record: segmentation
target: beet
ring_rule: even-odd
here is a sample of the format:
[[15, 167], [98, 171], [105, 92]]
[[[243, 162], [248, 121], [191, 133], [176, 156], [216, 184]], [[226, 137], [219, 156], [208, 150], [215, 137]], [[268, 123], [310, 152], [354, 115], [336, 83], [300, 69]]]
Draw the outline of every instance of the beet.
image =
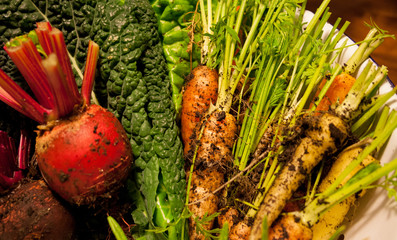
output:
[[[96, 98], [91, 98], [100, 46], [93, 41], [89, 41], [88, 50], [81, 90], [77, 86], [62, 31], [53, 27], [47, 22], [37, 23], [37, 28], [28, 34], [13, 39], [5, 45], [5, 49], [27, 82], [35, 97], [31, 96], [9, 77], [4, 71], [0, 70], [0, 99], [18, 111], [39, 123], [35, 152], [39, 169], [50, 188], [70, 203], [78, 205], [94, 205], [99, 199], [110, 198], [112, 193], [121, 186], [128, 176], [132, 163], [132, 149], [124, 129], [116, 117], [109, 111], [98, 105], [92, 103]], [[46, 54], [39, 52], [36, 46], [38, 43]], [[36, 38], [32, 38], [32, 34], [36, 34]]]
[[65, 206], [57, 198], [51, 191], [43, 180], [38, 180], [23, 184], [18, 187], [10, 194], [0, 199], [0, 239], [16, 240], [23, 239], [40, 239], [44, 240], [49, 239], [65, 240], [74, 239], [75, 223], [73, 216]]
[[61, 196], [68, 201], [77, 204], [90, 204], [95, 202], [97, 197], [110, 197], [110, 193], [120, 187], [122, 182], [127, 178], [132, 161], [132, 150], [125, 132], [122, 126], [112, 113], [105, 109], [97, 105], [89, 105], [87, 109], [79, 114], [74, 116], [69, 119], [57, 122], [55, 127], [40, 133], [36, 140], [36, 152], [38, 165], [42, 173], [44, 178], [51, 188]]

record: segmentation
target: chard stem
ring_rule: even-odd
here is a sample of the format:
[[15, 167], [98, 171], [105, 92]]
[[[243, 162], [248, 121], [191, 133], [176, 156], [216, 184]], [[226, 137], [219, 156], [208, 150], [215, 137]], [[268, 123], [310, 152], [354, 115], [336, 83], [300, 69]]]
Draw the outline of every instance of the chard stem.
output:
[[75, 105], [80, 104], [79, 100], [70, 96], [70, 86], [56, 55], [53, 53], [48, 56], [48, 58], [43, 60], [42, 64], [48, 77], [52, 94], [54, 95], [55, 99], [56, 106], [54, 110], [55, 111], [54, 115], [55, 119], [48, 119], [53, 120], [69, 115], [73, 110]]
[[47, 109], [38, 103], [29, 95], [3, 71], [0, 68], [0, 100], [1, 100], [11, 107], [30, 118], [42, 124], [46, 122], [46, 117], [52, 115], [52, 110]]
[[80, 103], [81, 99], [81, 95], [79, 93], [77, 85], [74, 76], [71, 64], [66, 46], [63, 35], [61, 31], [55, 28], [50, 32], [50, 37], [53, 51], [56, 55], [64, 75], [66, 76], [66, 85], [64, 86], [67, 94], [64, 96], [72, 99], [71, 101]]
[[21, 130], [20, 133], [20, 138], [18, 152], [17, 156], [18, 160], [18, 168], [22, 170], [28, 169], [27, 168], [28, 162], [29, 160], [31, 143], [31, 139], [28, 135], [26, 130]]
[[91, 96], [92, 89], [94, 84], [96, 67], [99, 54], [99, 45], [92, 41], [89, 41], [88, 51], [87, 55], [86, 62], [85, 70], [82, 84], [81, 93], [84, 103], [88, 105], [90, 104]]
[[40, 44], [47, 56], [51, 53], [53, 52], [51, 42], [50, 36], [50, 32], [52, 29], [51, 24], [50, 26], [49, 22], [40, 22], [42, 23], [37, 23], [37, 27], [35, 30], [37, 36]]
[[54, 95], [48, 94], [50, 90], [46, 74], [41, 64], [41, 57], [36, 48], [32, 40], [28, 38], [28, 39], [22, 41], [20, 46], [7, 47], [7, 46], [4, 47], [6, 51], [22, 75], [40, 104], [47, 108], [54, 108]]

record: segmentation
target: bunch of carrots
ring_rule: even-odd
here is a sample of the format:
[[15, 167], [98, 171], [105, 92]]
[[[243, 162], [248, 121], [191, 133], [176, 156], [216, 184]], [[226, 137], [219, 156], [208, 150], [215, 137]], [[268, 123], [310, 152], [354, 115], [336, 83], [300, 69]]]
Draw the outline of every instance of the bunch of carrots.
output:
[[[376, 158], [381, 149], [397, 126], [396, 112], [384, 105], [395, 94], [396, 88], [381, 96], [377, 91], [387, 75], [387, 68], [383, 66], [378, 67], [368, 60], [370, 54], [387, 37], [394, 37], [372, 25], [368, 34], [347, 62], [338, 63], [337, 59], [350, 47], [343, 35], [349, 24], [338, 20], [330, 32], [324, 33], [323, 29], [331, 14], [327, 7], [330, 0], [324, 1], [307, 24], [303, 21], [306, 2], [290, 0], [264, 1], [244, 0], [236, 1], [226, 0], [212, 1], [199, 0], [197, 12], [200, 16], [199, 29], [203, 41], [199, 43], [202, 53], [201, 65], [193, 70], [188, 77], [184, 89], [181, 114], [181, 129], [185, 155], [188, 162], [186, 170], [188, 179], [186, 206], [190, 239], [208, 239], [216, 237], [227, 239], [327, 239], [339, 233], [342, 222], [349, 209], [369, 185], [397, 170], [397, 159], [383, 166]], [[338, 216], [336, 220], [328, 213], [330, 209]], [[301, 201], [293, 200], [297, 195]], [[385, 181], [384, 186], [392, 183]]]
[[[368, 60], [371, 53], [388, 37], [395, 37], [375, 26], [371, 26], [366, 39], [350, 46], [343, 33], [350, 25], [339, 18], [328, 32], [323, 31], [331, 14], [328, 10], [329, 0], [325, 0], [309, 20], [305, 18], [306, 1], [290, 0], [261, 1], [253, 0], [198, 0], [196, 12], [197, 17], [192, 19], [192, 34], [199, 34], [202, 41], [197, 43], [201, 50], [201, 65], [192, 70], [184, 85], [181, 114], [181, 130], [185, 156], [187, 161], [186, 170], [188, 182], [185, 212], [178, 221], [186, 222], [189, 239], [335, 239], [343, 230], [343, 222], [349, 210], [373, 183], [383, 178], [377, 185], [389, 190], [395, 185], [397, 173], [397, 159], [382, 165], [379, 160], [383, 147], [397, 126], [397, 112], [386, 104], [396, 92], [396, 87], [383, 95], [378, 92], [387, 75], [387, 67], [377, 66]], [[351, 48], [355, 51], [346, 62], [337, 61]], [[115, 228], [114, 232], [120, 233], [118, 224], [110, 224]]]

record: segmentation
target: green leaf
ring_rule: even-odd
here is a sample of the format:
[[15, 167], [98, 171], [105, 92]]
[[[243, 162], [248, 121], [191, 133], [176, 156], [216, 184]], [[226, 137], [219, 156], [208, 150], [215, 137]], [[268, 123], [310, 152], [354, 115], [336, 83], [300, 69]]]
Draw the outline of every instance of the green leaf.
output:
[[114, 235], [117, 240], [127, 240], [127, 236], [125, 234], [123, 230], [116, 220], [111, 216], [109, 215], [107, 218], [107, 220], [112, 231]]
[[234, 40], [239, 43], [240, 43], [240, 40], [237, 33], [236, 33], [234, 29], [229, 26], [226, 25], [226, 31], [232, 36], [233, 40]]

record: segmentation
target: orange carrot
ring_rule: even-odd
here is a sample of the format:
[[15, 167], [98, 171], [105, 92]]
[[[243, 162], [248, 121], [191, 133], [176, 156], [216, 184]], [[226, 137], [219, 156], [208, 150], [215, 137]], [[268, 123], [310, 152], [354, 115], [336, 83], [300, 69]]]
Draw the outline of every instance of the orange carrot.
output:
[[[350, 75], [346, 73], [342, 73], [338, 75], [337, 75], [327, 91], [325, 95], [316, 108], [317, 113], [318, 112], [323, 111], [328, 111], [333, 104], [343, 102], [346, 96], [353, 85], [356, 79]], [[319, 91], [315, 94], [318, 95], [320, 90], [322, 89], [326, 82], [326, 78], [325, 80], [324, 78], [319, 87]]]
[[182, 98], [181, 121], [181, 128], [182, 140], [184, 144], [184, 153], [187, 154], [191, 148], [192, 139], [195, 139], [195, 133], [194, 129], [198, 126], [203, 116], [209, 107], [211, 103], [215, 103], [218, 95], [218, 73], [214, 70], [211, 69], [206, 66], [199, 66], [194, 68], [187, 81]]
[[287, 240], [310, 240], [314, 237], [313, 236], [311, 229], [306, 226], [299, 221], [299, 219], [294, 219], [296, 218], [292, 215], [286, 214], [288, 215], [283, 216], [277, 220], [269, 230], [269, 235], [268, 239], [271, 240], [283, 239]]
[[251, 232], [251, 228], [244, 220], [237, 223], [237, 224], [233, 226], [230, 232], [229, 237], [230, 240], [247, 240]]
[[[190, 235], [190, 239], [204, 239], [205, 235], [197, 229], [195, 218], [200, 220], [205, 216], [209, 216], [218, 211], [218, 207], [219, 199], [217, 195], [214, 191], [220, 187], [224, 182], [224, 176], [225, 166], [232, 162], [231, 153], [237, 129], [235, 118], [230, 114], [223, 111], [215, 111], [206, 120], [202, 136], [200, 140], [196, 158], [194, 165], [195, 168], [192, 174], [189, 196], [189, 208], [192, 214], [189, 220]], [[210, 230], [213, 225], [214, 219], [211, 219], [200, 226], [204, 229]]]

